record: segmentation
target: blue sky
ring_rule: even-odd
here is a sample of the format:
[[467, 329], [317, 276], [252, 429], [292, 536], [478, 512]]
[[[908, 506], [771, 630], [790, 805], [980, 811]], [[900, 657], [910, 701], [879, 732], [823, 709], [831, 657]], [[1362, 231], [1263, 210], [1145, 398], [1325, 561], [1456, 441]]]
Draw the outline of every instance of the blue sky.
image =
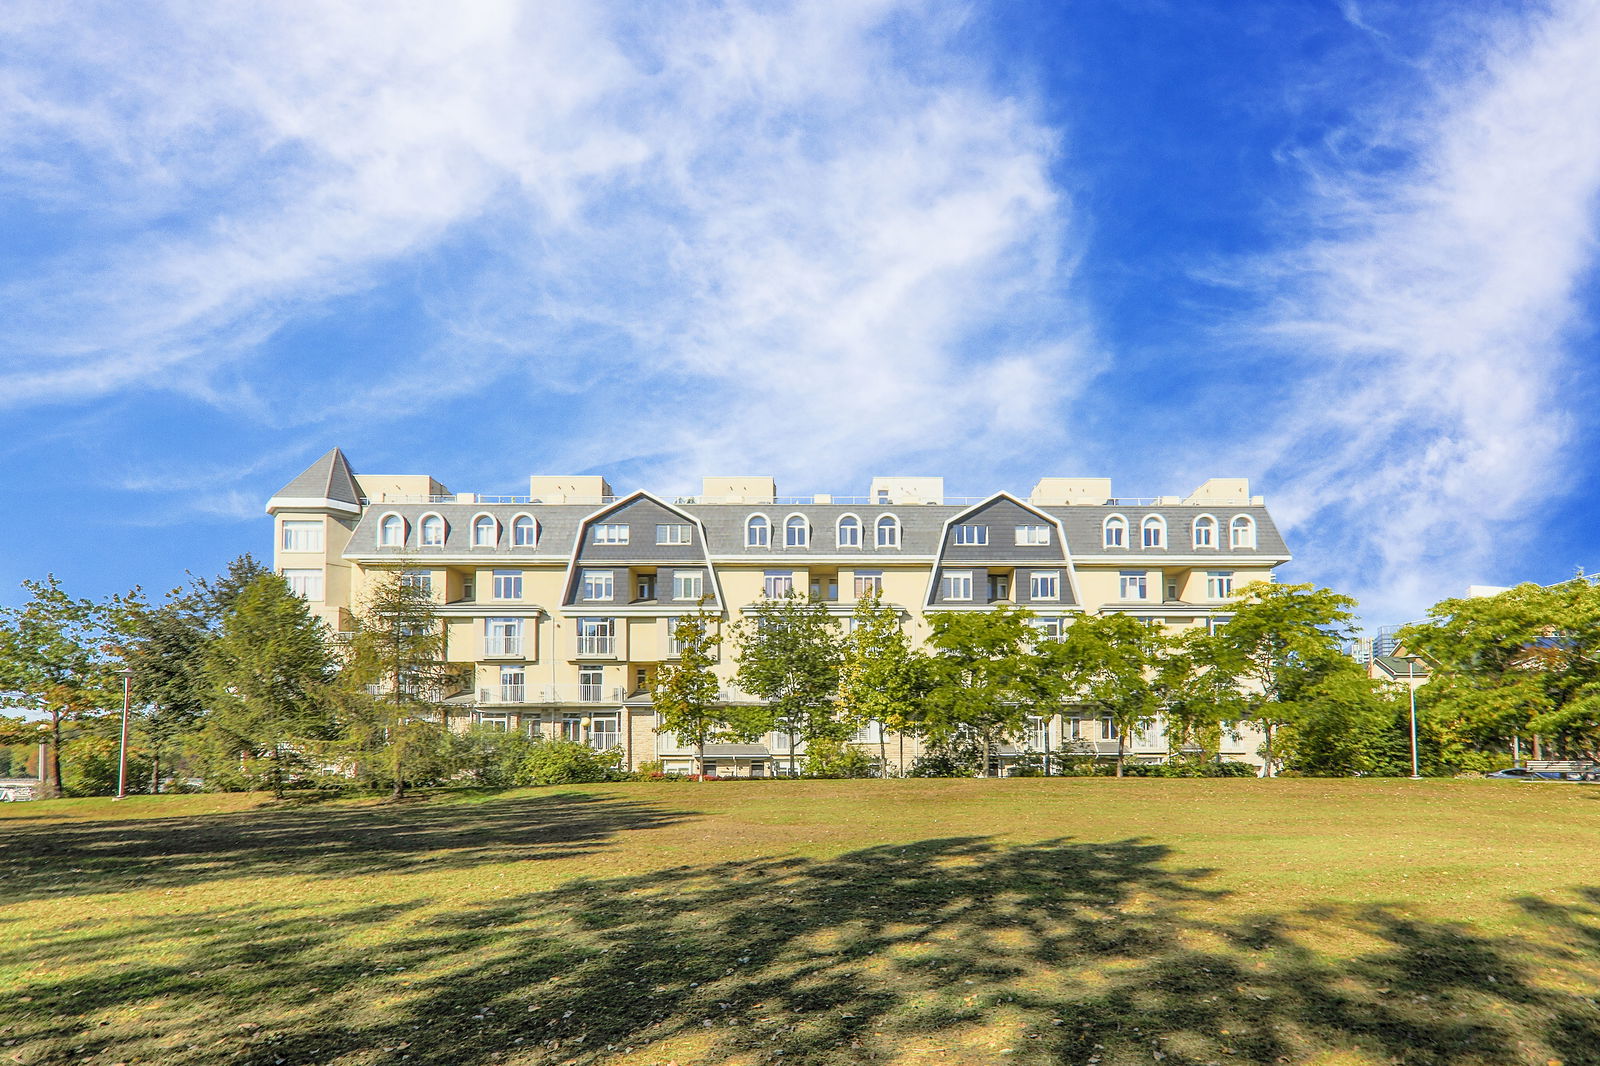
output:
[[530, 473], [605, 472], [618, 488], [688, 489], [702, 473], [774, 473], [784, 493], [860, 492], [873, 474], [943, 473], [951, 493], [1025, 492], [1039, 476], [1109, 475], [1122, 496], [1182, 493], [1209, 476], [1249, 476], [1284, 526], [1297, 559], [1280, 574], [1357, 594], [1369, 624], [1403, 620], [1471, 583], [1555, 580], [1596, 565], [1596, 250], [1600, 144], [1600, 4], [1284, 2], [810, 3], [483, 3], [468, 5], [6, 5], [0, 22], [0, 451], [11, 503], [0, 529], [0, 601], [16, 602], [18, 581], [53, 571], [86, 596], [170, 584], [246, 551], [271, 556], [264, 498], [334, 443], [365, 472], [427, 472], [457, 490], [516, 493]]

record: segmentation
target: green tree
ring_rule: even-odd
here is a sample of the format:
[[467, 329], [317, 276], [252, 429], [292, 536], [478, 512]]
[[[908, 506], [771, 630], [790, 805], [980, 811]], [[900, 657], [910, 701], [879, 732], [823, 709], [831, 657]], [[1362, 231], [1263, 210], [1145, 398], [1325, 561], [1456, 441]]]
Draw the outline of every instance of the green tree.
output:
[[1281, 735], [1280, 754], [1285, 769], [1313, 776], [1349, 776], [1359, 774], [1390, 776], [1410, 773], [1408, 737], [1402, 732], [1402, 723], [1409, 717], [1409, 701], [1394, 687], [1375, 683], [1353, 661], [1347, 666], [1328, 669], [1311, 680], [1298, 694], [1298, 707]]
[[1238, 682], [1244, 707], [1266, 736], [1263, 751], [1267, 776], [1273, 776], [1278, 759], [1273, 747], [1275, 731], [1300, 713], [1303, 698], [1324, 675], [1351, 665], [1342, 648], [1351, 635], [1354, 599], [1311, 584], [1280, 584], [1257, 581], [1237, 591], [1230, 619], [1218, 628], [1215, 637], [1216, 664]]
[[990, 773], [993, 748], [1002, 738], [1019, 734], [1041, 694], [1035, 661], [1029, 651], [1035, 638], [1030, 611], [1002, 605], [989, 612], [941, 612], [928, 615], [932, 630], [927, 643], [931, 651], [926, 660], [926, 687], [915, 716], [912, 730], [938, 752], [962, 758], [975, 754], [984, 774]]
[[402, 798], [409, 783], [436, 780], [448, 773], [454, 746], [448, 729], [442, 700], [461, 683], [462, 668], [446, 661], [446, 633], [430, 592], [404, 580], [400, 571], [378, 574], [369, 586], [359, 610], [354, 613], [340, 671], [340, 690], [346, 715], [342, 749], [380, 768], [396, 800]]
[[664, 664], [658, 669], [656, 683], [651, 692], [653, 705], [661, 719], [661, 729], [692, 743], [695, 749], [695, 774], [703, 779], [705, 744], [714, 740], [752, 740], [770, 728], [771, 718], [765, 708], [728, 705], [721, 702], [714, 666], [723, 637], [718, 629], [718, 617], [707, 610], [703, 602], [695, 613], [679, 617], [673, 635], [680, 649], [677, 662]]
[[211, 693], [212, 712], [207, 725], [227, 756], [267, 758], [267, 779], [276, 797], [281, 798], [293, 767], [302, 764], [310, 746], [336, 737], [336, 667], [322, 626], [282, 577], [267, 572], [251, 580], [240, 592], [222, 622], [221, 633], [209, 646], [204, 668]]
[[860, 600], [853, 613], [851, 630], [843, 637], [837, 698], [840, 720], [854, 730], [873, 721], [879, 723], [879, 772], [887, 767], [886, 731], [907, 732], [916, 724], [916, 705], [925, 684], [925, 657], [912, 647], [897, 608], [883, 603], [875, 591]]
[[735, 629], [736, 682], [741, 689], [766, 701], [771, 720], [788, 734], [792, 754], [798, 741], [847, 740], [855, 728], [841, 717], [837, 700], [842, 652], [839, 630], [823, 602], [794, 594], [764, 600], [748, 610]]
[[137, 730], [146, 737], [151, 793], [160, 792], [163, 755], [172, 753], [182, 740], [196, 730], [206, 710], [207, 684], [202, 666], [212, 635], [195, 594], [179, 589], [171, 590], [163, 601], [154, 605], [137, 589], [113, 600], [108, 609], [109, 624], [116, 636], [117, 654], [123, 666], [131, 672], [130, 691]]
[[1490, 597], [1444, 600], [1430, 609], [1428, 622], [1401, 631], [1402, 647], [1421, 656], [1431, 668], [1429, 682], [1418, 690], [1418, 699], [1431, 723], [1453, 738], [1475, 746], [1501, 748], [1513, 738], [1527, 735], [1548, 740], [1558, 751], [1600, 759], [1600, 587], [1581, 576], [1553, 587], [1524, 584]]
[[1169, 691], [1171, 643], [1160, 629], [1126, 614], [1080, 617], [1056, 640], [1041, 642], [1035, 652], [1040, 676], [1048, 681], [1052, 695], [1113, 721], [1117, 734], [1116, 776], [1123, 777], [1127, 737], [1151, 723], [1163, 710]]
[[[20, 607], [0, 610], [0, 692], [13, 693], [48, 717], [49, 752], [40, 794], [47, 798], [62, 795], [62, 749], [67, 737], [63, 727], [101, 715], [110, 700], [111, 683], [101, 608], [90, 601], [69, 596], [57, 578], [51, 574], [43, 581], [23, 581], [30, 598]], [[115, 686], [120, 699], [120, 683]]]
[[1227, 649], [1219, 645], [1214, 633], [1204, 627], [1193, 627], [1170, 638], [1170, 652], [1162, 659], [1160, 680], [1164, 690], [1162, 715], [1165, 721], [1170, 751], [1181, 754], [1187, 749], [1199, 749], [1196, 761], [1204, 762], [1218, 758], [1222, 739], [1248, 711], [1239, 683], [1227, 665]]

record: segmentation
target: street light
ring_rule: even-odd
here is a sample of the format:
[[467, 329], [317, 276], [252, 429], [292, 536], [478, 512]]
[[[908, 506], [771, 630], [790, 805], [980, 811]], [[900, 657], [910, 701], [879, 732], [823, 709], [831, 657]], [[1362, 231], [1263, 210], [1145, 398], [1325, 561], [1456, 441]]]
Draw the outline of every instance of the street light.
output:
[[1421, 779], [1419, 770], [1416, 709], [1414, 673], [1415, 656], [1407, 656], [1408, 672], [1408, 690], [1410, 705], [1410, 739], [1412, 772], [1411, 776], [1412, 780]]
[[117, 672], [124, 682], [124, 701], [122, 713], [120, 746], [119, 751], [119, 775], [117, 799], [123, 799], [126, 795], [127, 748], [128, 743], [130, 699], [131, 691], [131, 679], [134, 673], [131, 668], [125, 668]]

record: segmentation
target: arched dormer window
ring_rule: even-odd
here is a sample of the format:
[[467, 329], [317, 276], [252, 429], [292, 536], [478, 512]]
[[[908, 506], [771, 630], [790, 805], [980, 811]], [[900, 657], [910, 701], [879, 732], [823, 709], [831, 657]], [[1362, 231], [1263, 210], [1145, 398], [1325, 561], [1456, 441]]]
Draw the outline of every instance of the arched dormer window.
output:
[[1152, 515], [1143, 519], [1141, 525], [1142, 535], [1141, 539], [1142, 547], [1147, 548], [1164, 548], [1166, 544], [1166, 526], [1165, 521], [1161, 516]]
[[898, 548], [900, 544], [900, 524], [896, 516], [889, 514], [883, 514], [876, 520], [876, 546], [880, 548]]
[[495, 548], [498, 542], [498, 522], [494, 517], [488, 514], [480, 514], [474, 518], [472, 528], [472, 538], [471, 543], [473, 548]]
[[538, 541], [538, 525], [534, 518], [525, 514], [519, 514], [513, 518], [512, 527], [512, 542], [514, 547], [528, 548], [535, 547]]
[[1103, 525], [1103, 545], [1107, 548], [1127, 548], [1127, 521], [1125, 517], [1114, 513], [1105, 519]]
[[1217, 546], [1216, 528], [1217, 524], [1215, 518], [1210, 515], [1201, 515], [1195, 519], [1193, 530], [1193, 546], [1197, 548], [1213, 548]]
[[400, 515], [391, 513], [384, 516], [380, 522], [378, 532], [378, 546], [383, 547], [401, 547], [405, 544], [406, 528], [405, 521]]
[[791, 548], [808, 546], [809, 540], [809, 523], [804, 515], [796, 514], [788, 517], [785, 522], [785, 546]]
[[424, 547], [444, 547], [446, 532], [446, 524], [443, 518], [437, 514], [428, 514], [423, 517], [420, 523], [420, 544]]
[[746, 547], [768, 547], [770, 543], [770, 522], [764, 515], [756, 514], [748, 517], [746, 524]]
[[1235, 548], [1254, 548], [1256, 544], [1256, 530], [1254, 520], [1248, 515], [1237, 515], [1232, 520], [1230, 525], [1231, 533], [1231, 545]]
[[856, 548], [861, 546], [861, 521], [855, 514], [846, 514], [840, 517], [837, 527], [837, 543], [840, 548]]

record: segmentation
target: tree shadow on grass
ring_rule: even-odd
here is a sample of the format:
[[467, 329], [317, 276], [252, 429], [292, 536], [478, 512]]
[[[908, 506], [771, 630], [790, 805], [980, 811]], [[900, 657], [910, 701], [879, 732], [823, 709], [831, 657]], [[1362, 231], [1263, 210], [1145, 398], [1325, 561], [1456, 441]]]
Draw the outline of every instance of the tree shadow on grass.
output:
[[442, 870], [510, 860], [571, 858], [596, 851], [621, 832], [654, 829], [695, 817], [695, 813], [628, 799], [573, 793], [551, 793], [479, 802], [430, 802], [341, 807], [281, 808], [183, 817], [63, 822], [17, 826], [0, 823], [0, 896], [9, 901], [111, 891], [132, 887], [172, 887], [231, 878], [282, 875], [337, 876]]
[[1538, 975], [1565, 962], [1562, 980], [1592, 980], [1599, 893], [1575, 904], [1525, 900], [1544, 937], [1516, 945], [1376, 906], [1233, 915], [1203, 870], [1170, 869], [1168, 848], [1144, 841], [1011, 846], [968, 837], [868, 848], [830, 860], [776, 859], [687, 867], [641, 876], [586, 880], [464, 907], [421, 902], [316, 913], [289, 904], [148, 919], [122, 947], [84, 932], [52, 943], [25, 986], [0, 994], [0, 1028], [30, 1062], [260, 1064], [718, 1063], [994, 1062], [1098, 1066], [1309, 1061], [1486, 1064], [1600, 1061], [1600, 1015], [1592, 1001], [1552, 988]]

